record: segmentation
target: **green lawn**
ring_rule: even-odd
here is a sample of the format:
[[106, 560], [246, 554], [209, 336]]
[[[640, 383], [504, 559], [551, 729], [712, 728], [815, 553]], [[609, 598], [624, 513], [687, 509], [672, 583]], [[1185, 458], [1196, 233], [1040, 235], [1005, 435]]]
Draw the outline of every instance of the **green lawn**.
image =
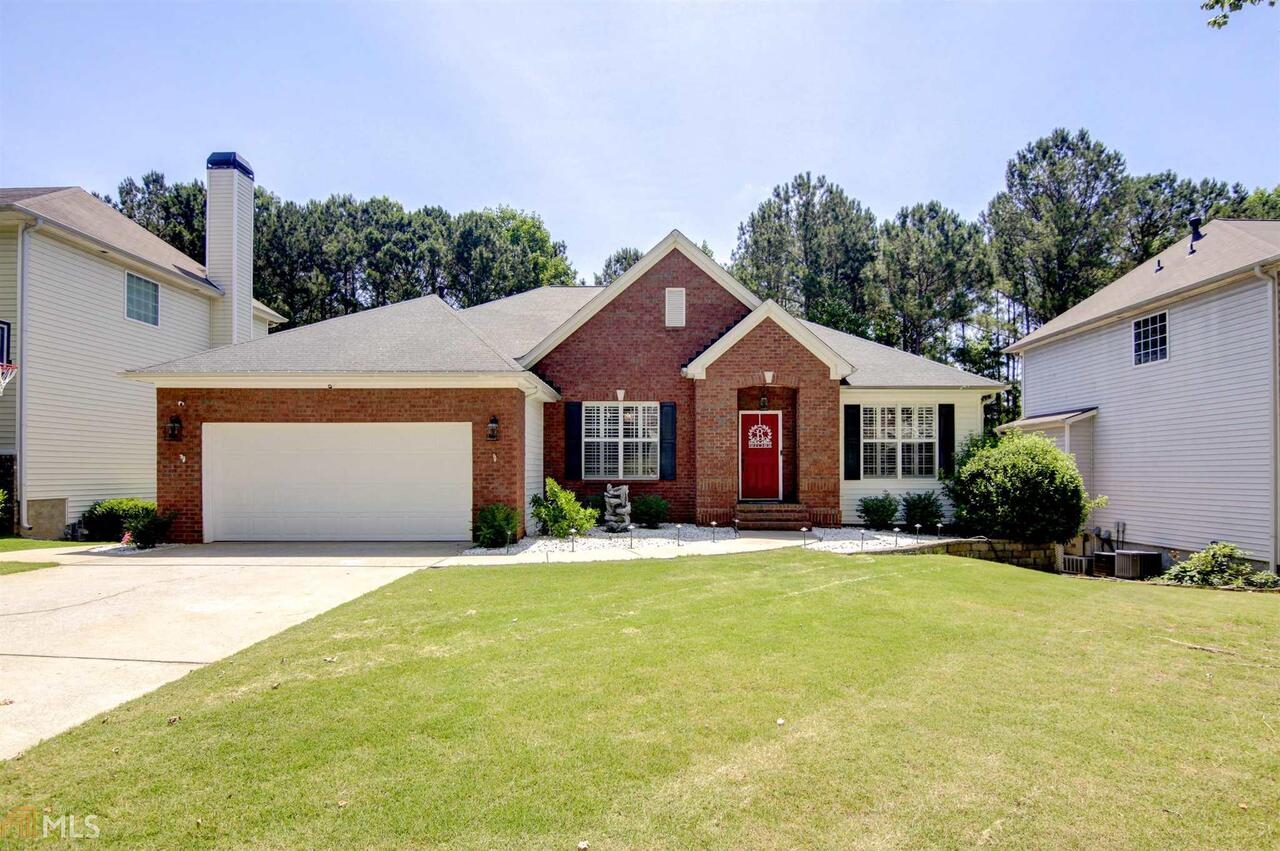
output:
[[89, 546], [94, 544], [82, 544], [78, 542], [31, 539], [14, 536], [0, 536], [0, 553], [46, 548], [53, 548], [79, 546]]
[[19, 573], [44, 568], [57, 566], [57, 562], [20, 562], [0, 561], [0, 576]]
[[562, 848], [759, 848], [1009, 847], [1020, 848], [1276, 848], [1280, 839], [1280, 597], [1079, 580], [946, 556], [839, 557], [792, 550], [753, 555], [605, 564], [455, 568], [419, 572], [77, 728], [0, 767], [0, 812], [23, 803], [58, 814], [97, 814], [103, 846]]

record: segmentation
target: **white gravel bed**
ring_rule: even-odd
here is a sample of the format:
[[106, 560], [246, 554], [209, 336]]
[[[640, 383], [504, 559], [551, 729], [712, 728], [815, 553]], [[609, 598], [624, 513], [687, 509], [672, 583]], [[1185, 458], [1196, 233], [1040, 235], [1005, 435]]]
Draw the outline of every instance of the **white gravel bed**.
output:
[[816, 537], [818, 542], [809, 544], [809, 549], [838, 553], [881, 552], [901, 548], [940, 543], [957, 539], [953, 536], [919, 535], [903, 531], [896, 534], [892, 531], [878, 531], [857, 527], [817, 528], [811, 532], [811, 540]]
[[[473, 547], [465, 551], [463, 555], [489, 555], [579, 551], [599, 549], [631, 548], [631, 536], [626, 532], [614, 534], [607, 532], [601, 527], [595, 527], [585, 535], [579, 535], [573, 543], [566, 539], [529, 535], [507, 548], [490, 548]], [[675, 545], [677, 541], [677, 529], [675, 524], [663, 524], [657, 529], [650, 529], [638, 526], [634, 531], [634, 549], [639, 550], [646, 547]], [[680, 542], [707, 541], [715, 540], [726, 540], [735, 534], [731, 529], [683, 524], [679, 531]]]
[[[115, 544], [108, 544], [91, 548], [85, 551], [96, 555], [130, 555], [142, 552], [148, 552], [133, 545]], [[163, 549], [180, 546], [180, 544], [172, 543], [166, 543], [164, 544], [157, 544], [153, 549]], [[67, 546], [74, 546], [74, 543], [69, 542]]]

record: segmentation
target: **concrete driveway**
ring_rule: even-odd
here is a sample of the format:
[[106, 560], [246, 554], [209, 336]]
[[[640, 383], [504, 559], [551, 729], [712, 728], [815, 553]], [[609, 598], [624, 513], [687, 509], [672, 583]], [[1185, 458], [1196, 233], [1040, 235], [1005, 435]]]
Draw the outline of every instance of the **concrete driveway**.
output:
[[57, 561], [60, 566], [0, 577], [0, 759], [11, 757], [34, 744], [139, 695], [416, 570], [436, 564], [464, 548], [465, 544], [395, 543], [318, 544], [218, 544], [169, 548], [126, 556], [43, 550], [4, 554], [4, 560]]

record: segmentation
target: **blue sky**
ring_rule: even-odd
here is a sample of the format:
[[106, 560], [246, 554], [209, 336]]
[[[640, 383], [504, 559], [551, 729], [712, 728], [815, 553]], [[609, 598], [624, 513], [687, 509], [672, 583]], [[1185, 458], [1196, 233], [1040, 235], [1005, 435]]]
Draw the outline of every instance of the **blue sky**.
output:
[[739, 222], [780, 182], [803, 170], [826, 174], [884, 218], [904, 205], [933, 198], [974, 217], [1001, 186], [1005, 162], [1017, 149], [1056, 126], [1083, 127], [1126, 155], [1132, 172], [1163, 170], [1259, 185], [1280, 183], [1280, 10], [1247, 9], [1223, 32], [1206, 28], [1197, 0], [810, 4], [456, 4], [18, 3], [0, 0], [0, 186], [74, 184], [111, 191], [120, 178], [157, 167], [173, 180], [201, 177], [207, 152], [234, 148], [251, 160], [261, 183], [286, 198], [386, 194], [411, 207], [437, 203], [455, 211], [505, 203], [539, 212], [587, 279], [611, 250], [624, 244], [649, 247], [674, 226], [709, 243], [727, 261]]

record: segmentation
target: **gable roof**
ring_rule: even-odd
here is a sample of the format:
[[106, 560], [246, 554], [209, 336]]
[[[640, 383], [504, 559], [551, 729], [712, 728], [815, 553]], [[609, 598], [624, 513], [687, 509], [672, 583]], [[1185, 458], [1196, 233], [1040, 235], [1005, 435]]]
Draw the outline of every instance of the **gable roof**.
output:
[[521, 373], [526, 372], [509, 357], [501, 353], [457, 311], [434, 295], [358, 312], [133, 371], [129, 375], [282, 374], [403, 373]]
[[460, 313], [505, 354], [516, 359], [530, 351], [559, 327], [565, 320], [591, 300], [605, 291], [606, 287], [566, 286], [538, 288], [464, 309]]
[[[42, 219], [53, 226], [101, 245], [113, 248], [146, 264], [175, 275], [213, 295], [222, 294], [222, 289], [208, 279], [205, 267], [104, 202], [79, 187], [0, 188], [0, 209], [8, 209]], [[274, 326], [286, 322], [287, 318], [254, 298], [254, 312]]]
[[1280, 261], [1280, 221], [1216, 219], [1201, 227], [1202, 238], [1194, 242], [1195, 253], [1188, 253], [1189, 237], [1182, 239], [1008, 347], [1006, 351], [1016, 353], [1041, 343], [1160, 302], [1185, 296], [1248, 272], [1255, 266]]
[[831, 378], [836, 380], [844, 378], [854, 371], [855, 367], [835, 351], [804, 323], [789, 314], [779, 305], [770, 298], [737, 323], [705, 350], [686, 365], [683, 372], [686, 377], [694, 379], [706, 378], [706, 369], [740, 341], [752, 330], [766, 320], [773, 321], [817, 358], [828, 366]]
[[955, 367], [808, 321], [801, 320], [812, 332], [854, 367], [855, 372], [845, 377], [845, 383], [851, 387], [868, 389], [879, 388], [907, 388], [984, 389], [992, 393], [1008, 386], [1000, 382], [970, 373]]
[[660, 260], [672, 251], [677, 250], [745, 305], [754, 311], [762, 302], [723, 268], [678, 230], [672, 230], [667, 236], [644, 255], [622, 275], [585, 303], [519, 360], [526, 368], [534, 365], [642, 276]]

